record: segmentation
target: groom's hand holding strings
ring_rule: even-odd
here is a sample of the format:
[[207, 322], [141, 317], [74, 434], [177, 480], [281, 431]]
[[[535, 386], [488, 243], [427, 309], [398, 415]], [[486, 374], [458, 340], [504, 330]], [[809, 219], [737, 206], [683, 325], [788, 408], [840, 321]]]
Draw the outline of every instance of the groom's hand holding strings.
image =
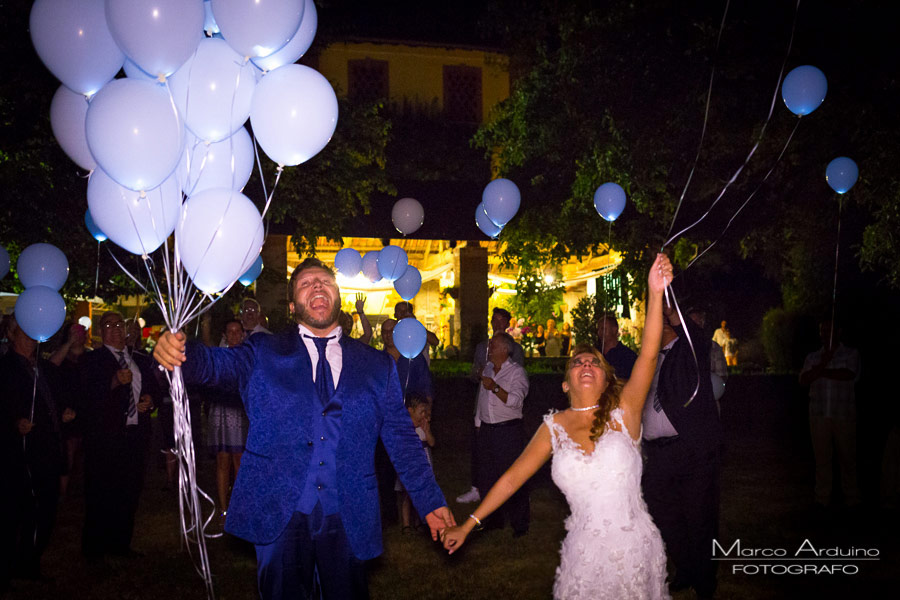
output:
[[153, 356], [158, 363], [167, 370], [172, 371], [174, 367], [182, 365], [186, 359], [185, 351], [186, 337], [183, 332], [173, 333], [167, 331], [161, 335], [154, 349]]

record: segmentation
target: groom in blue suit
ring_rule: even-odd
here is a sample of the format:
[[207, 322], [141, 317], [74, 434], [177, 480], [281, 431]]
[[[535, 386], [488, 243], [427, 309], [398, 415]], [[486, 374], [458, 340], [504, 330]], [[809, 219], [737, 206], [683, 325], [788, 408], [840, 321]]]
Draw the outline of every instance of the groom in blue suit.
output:
[[374, 465], [374, 449], [380, 437], [419, 514], [424, 515], [435, 540], [440, 530], [456, 524], [435, 479], [403, 401], [396, 369], [390, 357], [343, 335], [338, 323], [341, 296], [332, 271], [317, 259], [307, 259], [291, 274], [291, 311], [299, 325], [275, 336], [253, 336], [243, 345], [232, 348], [209, 348], [197, 343], [185, 344], [184, 333], [162, 335], [153, 356], [166, 368], [183, 365], [185, 381], [241, 393], [250, 422], [249, 436], [227, 515], [226, 531], [256, 544], [260, 595], [264, 598], [313, 598], [317, 579], [324, 599], [368, 598], [365, 562], [382, 552], [378, 491]]

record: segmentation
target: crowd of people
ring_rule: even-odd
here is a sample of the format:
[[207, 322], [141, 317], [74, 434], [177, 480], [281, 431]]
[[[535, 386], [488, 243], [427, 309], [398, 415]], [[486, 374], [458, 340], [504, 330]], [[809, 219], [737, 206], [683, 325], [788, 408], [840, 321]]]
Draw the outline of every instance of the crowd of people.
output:
[[[596, 345], [573, 344], [568, 326], [558, 331], [552, 318], [543, 331], [543, 353], [568, 357], [562, 386], [571, 406], [547, 415], [529, 443], [523, 423], [523, 406], [530, 389], [523, 348], [514, 337], [516, 321], [506, 309], [494, 308], [490, 321], [492, 336], [476, 345], [470, 377], [477, 386], [472, 424], [471, 485], [456, 502], [480, 504], [458, 525], [433, 475], [430, 452], [437, 440], [430, 426], [434, 392], [428, 357], [438, 338], [431, 333], [421, 355], [404, 359], [392, 341], [397, 320], [415, 315], [411, 303], [401, 302], [381, 325], [382, 351], [369, 346], [373, 330], [364, 311], [365, 297], [357, 296], [355, 316], [343, 313], [336, 279], [327, 265], [309, 258], [292, 272], [290, 309], [297, 325], [274, 335], [266, 327], [262, 307], [254, 298], [243, 299], [238, 316], [226, 322], [217, 341], [206, 322], [202, 338], [189, 342], [181, 331], [161, 334], [152, 357], [142, 350], [140, 326], [115, 312], [104, 313], [97, 325], [101, 344], [87, 351], [85, 329], [72, 325], [63, 344], [47, 359], [38, 357], [36, 345], [11, 319], [8, 326], [9, 349], [0, 359], [4, 428], [3, 474], [13, 485], [2, 497], [3, 538], [0, 583], [6, 590], [12, 578], [42, 579], [40, 558], [51, 537], [59, 495], [65, 494], [75, 457], [83, 449], [85, 509], [81, 551], [90, 563], [108, 556], [137, 557], [131, 541], [146, 468], [151, 412], [157, 409], [166, 447], [167, 481], [175, 486], [171, 407], [164, 370], [181, 366], [186, 382], [207, 404], [205, 443], [215, 457], [219, 527], [255, 545], [259, 591], [263, 598], [367, 598], [366, 562], [381, 553], [383, 489], [393, 496], [403, 534], [423, 527], [452, 554], [459, 550], [474, 530], [511, 528], [514, 538], [528, 535], [531, 516], [527, 480], [551, 458], [553, 481], [563, 490], [571, 509], [554, 586], [554, 598], [666, 598], [674, 591], [691, 588], [699, 598], [713, 597], [718, 582], [710, 548], [718, 529], [721, 431], [711, 374], [727, 376], [728, 352], [704, 334], [706, 310], [691, 307], [682, 314], [662, 299], [673, 272], [667, 257], [659, 254], [649, 273], [646, 318], [638, 354], [622, 343], [617, 318], [604, 314], [597, 323]], [[799, 381], [810, 386], [810, 422], [816, 458], [816, 503], [827, 504], [832, 493], [830, 444], [837, 445], [843, 498], [850, 505], [860, 501], [855, 475], [853, 385], [859, 374], [859, 354], [840, 344], [840, 329], [827, 324], [822, 329], [823, 348], [808, 357]]]

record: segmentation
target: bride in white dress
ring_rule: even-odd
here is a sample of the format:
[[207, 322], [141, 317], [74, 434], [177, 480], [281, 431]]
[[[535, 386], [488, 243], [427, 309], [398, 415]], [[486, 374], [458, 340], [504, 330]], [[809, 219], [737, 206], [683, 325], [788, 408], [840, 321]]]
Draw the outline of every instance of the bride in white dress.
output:
[[662, 331], [662, 296], [667, 283], [672, 280], [672, 268], [668, 258], [660, 253], [653, 264], [648, 279], [647, 314], [640, 351], [630, 379], [623, 385], [599, 351], [588, 345], [578, 345], [568, 363], [563, 389], [569, 396], [571, 408], [549, 414], [523, 453], [491, 489], [479, 506], [461, 526], [447, 529], [441, 534], [444, 546], [451, 554], [461, 547], [469, 533], [512, 495], [552, 456], [552, 478], [566, 496], [571, 512], [566, 521], [567, 536], [563, 543], [553, 591], [556, 600], [639, 599], [669, 598], [666, 582], [666, 558], [662, 539], [647, 510], [641, 494], [642, 461], [640, 452], [641, 420], [644, 403], [654, 375]]

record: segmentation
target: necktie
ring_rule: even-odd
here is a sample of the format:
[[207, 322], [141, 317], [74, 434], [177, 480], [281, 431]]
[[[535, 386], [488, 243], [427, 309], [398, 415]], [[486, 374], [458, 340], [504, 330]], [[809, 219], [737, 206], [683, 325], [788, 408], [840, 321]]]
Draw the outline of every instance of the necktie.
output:
[[[657, 382], [657, 386], [654, 393], [654, 401], [653, 406], [654, 410], [658, 413], [662, 411], [662, 407], [658, 391], [658, 380]], [[668, 349], [661, 349], [659, 353], [662, 358], [668, 351]]]
[[[134, 400], [134, 394], [132, 386], [130, 382], [128, 385], [129, 393], [129, 401], [127, 411], [126, 410], [127, 419], [130, 420], [136, 415], [136, 406]], [[126, 360], [124, 351], [118, 351], [117, 353], [118, 361], [120, 369], [130, 369]]]
[[323, 406], [327, 405], [331, 398], [334, 392], [334, 384], [331, 369], [327, 359], [326, 351], [326, 347], [329, 341], [335, 338], [334, 336], [325, 338], [319, 337], [305, 336], [311, 339], [315, 345], [319, 357], [316, 369], [316, 373], [315, 382], [318, 395]]

